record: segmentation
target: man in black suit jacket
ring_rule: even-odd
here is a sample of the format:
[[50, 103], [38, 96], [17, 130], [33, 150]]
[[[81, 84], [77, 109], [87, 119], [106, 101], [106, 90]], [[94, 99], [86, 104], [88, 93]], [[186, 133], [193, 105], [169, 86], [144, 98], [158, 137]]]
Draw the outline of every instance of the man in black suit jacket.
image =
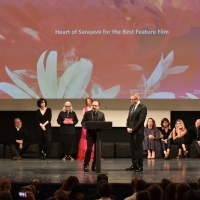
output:
[[144, 123], [146, 118], [147, 112], [147, 107], [140, 103], [140, 98], [138, 93], [134, 93], [136, 94], [131, 95], [131, 101], [132, 105], [130, 107], [126, 125], [127, 127], [127, 132], [129, 133], [130, 137], [130, 144], [132, 160], [132, 164], [131, 167], [125, 169], [128, 170], [133, 170], [136, 172], [144, 171], [143, 170], [143, 148], [142, 144], [144, 137]]
[[[85, 122], [88, 121], [105, 121], [105, 118], [104, 113], [103, 113], [99, 111], [100, 105], [101, 104], [97, 101], [94, 101], [92, 104], [93, 108], [92, 110], [85, 113], [84, 115], [81, 123], [84, 128], [85, 126]], [[84, 165], [84, 170], [85, 172], [89, 172], [89, 162], [91, 157], [91, 153], [93, 144], [95, 144], [96, 140], [96, 136], [97, 130], [95, 129], [87, 129], [87, 137], [86, 135], [87, 143], [87, 149], [85, 154]], [[96, 144], [95, 146], [94, 157], [92, 165], [92, 171], [96, 171]]]
[[194, 126], [191, 126], [189, 130], [189, 134], [192, 141], [192, 143], [199, 156], [200, 156], [200, 119], [197, 119]]
[[10, 148], [12, 153], [13, 159], [14, 160], [20, 160], [23, 153], [28, 147], [27, 139], [28, 133], [26, 127], [22, 126], [22, 122], [20, 118], [15, 118], [14, 121], [14, 126], [11, 131], [11, 139], [9, 143]]

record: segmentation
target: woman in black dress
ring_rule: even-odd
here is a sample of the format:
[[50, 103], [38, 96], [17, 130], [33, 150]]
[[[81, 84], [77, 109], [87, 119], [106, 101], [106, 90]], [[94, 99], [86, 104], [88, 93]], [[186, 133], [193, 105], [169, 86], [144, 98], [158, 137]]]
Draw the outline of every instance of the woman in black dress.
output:
[[165, 156], [164, 159], [168, 159], [170, 158], [169, 156], [171, 144], [172, 134], [171, 135], [172, 130], [170, 128], [170, 123], [168, 119], [167, 118], [163, 118], [161, 121], [161, 127], [162, 127], [160, 131], [162, 132], [160, 133], [164, 136], [163, 137], [161, 140], [162, 148]]
[[42, 98], [37, 101], [37, 105], [39, 108], [40, 109], [36, 110], [36, 117], [38, 122], [39, 128], [39, 132], [41, 136], [41, 147], [42, 159], [46, 159], [46, 153], [48, 152], [49, 144], [50, 146], [51, 136], [51, 124], [52, 112], [50, 108], [47, 108], [47, 101], [43, 98]]
[[65, 103], [63, 109], [59, 114], [57, 120], [57, 122], [60, 126], [59, 134], [60, 138], [59, 137], [60, 147], [60, 153], [64, 155], [63, 160], [74, 160], [72, 156], [73, 155], [75, 154], [76, 148], [76, 135], [75, 126], [78, 122], [78, 119], [76, 114], [73, 110], [72, 112], [72, 106], [70, 102], [68, 101], [66, 102]]

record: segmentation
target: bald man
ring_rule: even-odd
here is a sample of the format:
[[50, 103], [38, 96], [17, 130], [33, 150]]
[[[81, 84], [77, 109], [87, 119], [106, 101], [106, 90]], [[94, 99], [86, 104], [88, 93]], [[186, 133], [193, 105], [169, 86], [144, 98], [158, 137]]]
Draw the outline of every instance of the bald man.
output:
[[132, 160], [132, 165], [128, 168], [124, 169], [126, 170], [135, 171], [135, 172], [139, 172], [143, 171], [143, 147], [142, 143], [144, 139], [144, 124], [146, 117], [147, 113], [147, 109], [146, 106], [140, 103], [140, 97], [138, 93], [135, 93], [131, 95], [131, 104], [128, 115], [126, 127], [127, 127], [127, 131], [130, 137], [130, 144]]
[[197, 119], [195, 123], [195, 125], [191, 126], [189, 130], [190, 138], [191, 136], [192, 143], [199, 156], [200, 156], [200, 119]]

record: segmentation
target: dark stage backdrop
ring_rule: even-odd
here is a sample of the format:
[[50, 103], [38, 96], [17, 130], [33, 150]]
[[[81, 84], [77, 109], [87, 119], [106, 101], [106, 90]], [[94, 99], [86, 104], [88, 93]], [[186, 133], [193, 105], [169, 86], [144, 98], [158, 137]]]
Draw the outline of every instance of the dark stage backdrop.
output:
[[[0, 142], [6, 142], [10, 139], [9, 135], [11, 127], [14, 126], [13, 122], [15, 118], [19, 117], [22, 121], [24, 126], [26, 126], [28, 130], [29, 134], [29, 141], [32, 142], [36, 142], [40, 141], [40, 136], [38, 133], [38, 125], [36, 120], [35, 111], [0, 111], [1, 127], [0, 138]], [[102, 141], [105, 142], [128, 142], [129, 140], [129, 136], [127, 132], [126, 131], [126, 127], [114, 127], [112, 128], [102, 132]], [[182, 119], [184, 122], [187, 129], [192, 125], [193, 125], [196, 120], [196, 119], [200, 118], [200, 111], [171, 111], [171, 127], [173, 128], [177, 119]], [[52, 127], [52, 142], [58, 142], [59, 140], [59, 127]], [[81, 127], [76, 127], [77, 142], [78, 142], [80, 137], [81, 131]]]
[[[10, 137], [10, 131], [12, 127], [14, 124], [13, 122], [15, 118], [20, 118], [22, 121], [24, 126], [27, 127], [29, 134], [29, 141], [32, 142], [36, 142], [40, 141], [40, 136], [38, 132], [38, 124], [37, 124], [35, 111], [0, 111], [1, 127], [0, 138], [0, 142], [5, 142], [9, 141]], [[102, 132], [102, 141], [107, 142], [124, 142], [129, 141], [129, 138], [125, 127], [118, 127], [116, 128], [110, 129]], [[58, 142], [59, 140], [59, 127], [52, 127], [52, 142]], [[79, 139], [81, 132], [81, 127], [76, 127], [77, 143]]]

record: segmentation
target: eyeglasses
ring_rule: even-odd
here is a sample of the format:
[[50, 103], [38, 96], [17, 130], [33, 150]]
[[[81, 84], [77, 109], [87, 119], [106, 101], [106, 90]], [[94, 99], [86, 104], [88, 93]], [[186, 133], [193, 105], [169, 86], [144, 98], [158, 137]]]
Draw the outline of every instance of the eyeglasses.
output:
[[13, 123], [18, 123], [22, 121], [16, 121]]
[[63, 106], [66, 107], [72, 107], [70, 106]]
[[91, 106], [97, 107], [100, 105], [93, 105]]
[[132, 100], [137, 100], [137, 98], [131, 99], [133, 98], [129, 99], [131, 100], [134, 101]]

